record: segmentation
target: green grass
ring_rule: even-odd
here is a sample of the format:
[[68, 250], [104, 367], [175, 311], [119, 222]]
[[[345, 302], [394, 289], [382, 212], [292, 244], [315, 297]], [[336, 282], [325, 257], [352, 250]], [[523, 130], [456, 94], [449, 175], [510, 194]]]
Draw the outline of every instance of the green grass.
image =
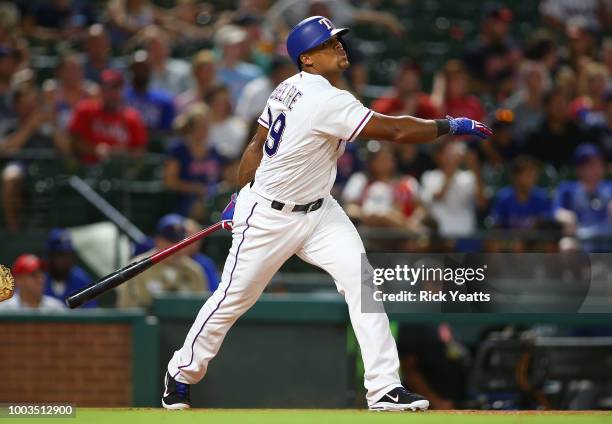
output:
[[[182, 423], [197, 424], [323, 424], [405, 423], [410, 424], [555, 424], [603, 424], [612, 422], [612, 413], [598, 412], [571, 413], [563, 412], [518, 412], [472, 412], [464, 411], [411, 413], [407, 412], [373, 412], [357, 410], [240, 410], [198, 409], [186, 411], [167, 411], [160, 409], [97, 409], [77, 408], [76, 418], [61, 419], [57, 418], [51, 419], [52, 424], [102, 423], [117, 424], [155, 424], [159, 423], [178, 424]], [[40, 419], [30, 420], [21, 419], [3, 420], [1, 424], [12, 422], [23, 424], [27, 422], [40, 423]]]

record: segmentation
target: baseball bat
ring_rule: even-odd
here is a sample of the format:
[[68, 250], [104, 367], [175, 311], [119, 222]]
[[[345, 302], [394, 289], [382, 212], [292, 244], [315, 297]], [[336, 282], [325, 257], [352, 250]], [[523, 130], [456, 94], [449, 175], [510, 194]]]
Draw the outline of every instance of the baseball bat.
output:
[[167, 257], [198, 240], [207, 236], [221, 228], [227, 228], [225, 222], [221, 221], [210, 226], [170, 246], [136, 262], [130, 264], [116, 271], [73, 293], [65, 298], [66, 305], [72, 309], [76, 308], [127, 281], [158, 263]]

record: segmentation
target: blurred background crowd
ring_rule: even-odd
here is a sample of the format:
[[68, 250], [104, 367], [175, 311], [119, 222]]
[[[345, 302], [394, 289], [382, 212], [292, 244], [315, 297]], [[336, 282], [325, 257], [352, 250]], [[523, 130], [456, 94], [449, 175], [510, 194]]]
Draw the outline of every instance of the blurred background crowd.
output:
[[[394, 0], [340, 1], [251, 0], [202, 2], [194, 0], [124, 0], [108, 1], [51, 0], [0, 2], [0, 156], [2, 160], [2, 225], [10, 235], [32, 228], [67, 227], [86, 223], [88, 214], [66, 198], [57, 175], [81, 175], [137, 226], [149, 234], [162, 214], [175, 213], [205, 223], [213, 221], [220, 205], [236, 187], [236, 167], [271, 89], [297, 71], [286, 56], [285, 39], [289, 29], [307, 15], [326, 15], [338, 25], [354, 28], [346, 39], [352, 66], [344, 81], [345, 87], [376, 111], [390, 115], [408, 114], [424, 118], [465, 116], [487, 122], [496, 132], [489, 142], [448, 139], [433, 146], [396, 146], [365, 139], [351, 145], [338, 164], [338, 176], [333, 193], [359, 225], [375, 228], [383, 247], [409, 251], [571, 249], [605, 252], [609, 245], [612, 188], [606, 178], [612, 156], [612, 39], [610, 35], [612, 6], [608, 0], [553, 0], [499, 3]], [[504, 230], [523, 235], [522, 240], [504, 238]], [[404, 238], [386, 237], [384, 228]]]
[[[20, 292], [0, 308], [63, 308], [62, 297], [131, 259], [163, 248], [215, 221], [237, 185], [236, 174], [241, 154], [257, 125], [256, 121], [274, 87], [297, 71], [286, 55], [285, 42], [289, 30], [305, 16], [326, 15], [339, 27], [351, 27], [346, 40], [351, 65], [342, 85], [372, 109], [380, 113], [433, 118], [465, 116], [485, 122], [495, 131], [488, 142], [448, 137], [435, 144], [399, 146], [367, 139], [351, 143], [338, 162], [338, 174], [333, 193], [357, 225], [369, 251], [436, 252], [609, 252], [612, 247], [612, 64], [612, 0], [557, 0], [489, 2], [444, 0], [108, 0], [18, 0], [0, 3], [0, 171], [1, 175], [0, 260], [11, 265]], [[149, 307], [155, 294], [172, 292], [202, 293], [215, 290], [228, 246], [227, 238], [193, 246], [123, 286], [100, 306]], [[420, 330], [422, 341], [403, 346], [403, 365], [412, 382], [438, 408], [452, 407], [466, 393], [440, 393], [452, 387], [431, 388], [431, 381], [446, 379], [436, 358], [431, 359], [429, 387], [415, 366], [419, 346], [428, 346], [429, 351], [463, 353], [446, 324]], [[108, 228], [90, 227], [98, 221], [111, 222], [117, 236], [108, 237]], [[290, 263], [284, 271], [309, 273], [313, 269]], [[291, 286], [272, 285], [272, 290], [291, 290]], [[95, 268], [104, 258], [107, 268]]]

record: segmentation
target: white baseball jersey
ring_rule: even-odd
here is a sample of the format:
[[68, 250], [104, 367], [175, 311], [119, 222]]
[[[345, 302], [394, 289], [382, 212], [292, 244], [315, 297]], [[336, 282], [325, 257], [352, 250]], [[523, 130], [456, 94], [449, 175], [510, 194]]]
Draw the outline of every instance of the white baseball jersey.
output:
[[254, 191], [269, 199], [300, 204], [311, 202], [328, 196], [336, 178], [336, 164], [338, 157], [342, 155], [346, 142], [351, 142], [356, 138], [374, 113], [367, 108], [350, 93], [332, 86], [323, 76], [301, 72], [280, 83], [269, 97], [267, 104], [258, 120], [261, 125], [270, 130], [265, 144], [263, 157], [255, 176]]

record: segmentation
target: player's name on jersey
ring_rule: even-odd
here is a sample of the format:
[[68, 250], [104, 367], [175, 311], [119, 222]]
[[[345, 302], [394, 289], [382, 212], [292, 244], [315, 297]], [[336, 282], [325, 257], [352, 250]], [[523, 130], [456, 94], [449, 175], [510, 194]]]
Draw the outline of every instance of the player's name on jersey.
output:
[[293, 85], [285, 82], [280, 84], [272, 93], [269, 98], [280, 102], [286, 106], [291, 111], [297, 101], [302, 96], [302, 92], [300, 91]]

